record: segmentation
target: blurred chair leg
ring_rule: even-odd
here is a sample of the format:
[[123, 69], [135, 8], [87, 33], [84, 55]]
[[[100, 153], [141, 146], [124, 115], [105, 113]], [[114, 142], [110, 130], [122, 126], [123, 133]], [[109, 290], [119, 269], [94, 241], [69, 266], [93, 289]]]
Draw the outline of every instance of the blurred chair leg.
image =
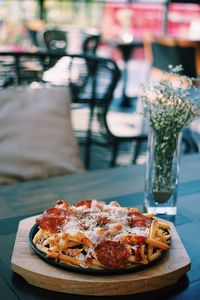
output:
[[87, 135], [85, 149], [85, 159], [84, 164], [86, 169], [89, 169], [90, 168], [90, 164], [91, 148], [91, 132], [88, 132]]
[[134, 152], [132, 162], [134, 164], [136, 164], [137, 158], [140, 152], [141, 147], [141, 143], [143, 142], [140, 141], [136, 141]]
[[85, 153], [85, 160], [84, 164], [86, 169], [89, 169], [90, 167], [90, 162], [91, 150], [92, 138], [91, 134], [92, 136], [92, 124], [94, 116], [94, 105], [91, 104], [90, 111], [89, 119], [88, 122], [88, 126], [86, 138]]
[[120, 142], [117, 141], [113, 142], [112, 147], [112, 155], [110, 163], [110, 167], [114, 167], [116, 165], [116, 161], [119, 149], [119, 143]]

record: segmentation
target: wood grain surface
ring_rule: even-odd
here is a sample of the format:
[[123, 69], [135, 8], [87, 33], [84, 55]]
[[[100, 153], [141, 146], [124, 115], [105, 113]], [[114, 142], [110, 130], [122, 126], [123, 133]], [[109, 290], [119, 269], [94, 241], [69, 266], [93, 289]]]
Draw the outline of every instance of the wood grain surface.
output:
[[11, 263], [12, 270], [20, 275], [30, 284], [46, 289], [65, 293], [85, 295], [125, 295], [132, 294], [159, 289], [163, 287], [169, 286], [177, 282], [180, 277], [190, 269], [191, 261], [183, 245], [173, 224], [171, 223], [172, 242], [170, 250], [164, 258], [157, 264], [147, 269], [130, 274], [116, 275], [96, 275], [80, 274], [73, 272], [71, 272], [57, 268], [47, 263], [41, 259], [34, 253], [29, 244], [29, 232], [35, 222], [35, 216], [22, 220], [19, 224], [19, 226], [13, 251]]

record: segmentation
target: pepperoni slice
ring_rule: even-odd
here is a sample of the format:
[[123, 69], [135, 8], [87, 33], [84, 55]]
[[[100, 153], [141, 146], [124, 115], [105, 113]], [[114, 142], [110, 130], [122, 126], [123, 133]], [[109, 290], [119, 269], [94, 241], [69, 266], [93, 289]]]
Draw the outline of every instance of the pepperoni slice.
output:
[[55, 208], [58, 208], [63, 209], [67, 211], [67, 213], [70, 213], [71, 209], [71, 205], [69, 203], [65, 202], [62, 200], [57, 200], [56, 203]]
[[45, 211], [41, 216], [36, 219], [36, 222], [41, 229], [55, 233], [59, 232], [60, 230], [64, 225], [66, 221], [67, 213], [64, 209], [56, 208], [50, 208], [46, 210]]
[[144, 236], [138, 236], [129, 234], [127, 235], [122, 235], [120, 239], [120, 242], [124, 244], [136, 245], [143, 244], [146, 242], [146, 237]]
[[91, 207], [95, 206], [99, 208], [102, 208], [105, 203], [104, 201], [92, 199], [93, 200], [83, 200], [77, 203], [76, 206], [77, 207], [86, 206], [88, 208], [93, 208]]
[[83, 200], [79, 202], [76, 204], [76, 207], [87, 206], [85, 207], [91, 208], [92, 202], [92, 200]]
[[125, 245], [120, 243], [121, 242], [113, 241], [103, 241], [95, 247], [95, 252], [99, 261], [107, 268], [110, 269], [117, 269], [124, 268], [127, 262], [127, 260], [130, 255], [129, 251], [128, 250]]
[[142, 213], [138, 212], [130, 212], [128, 215], [128, 225], [131, 227], [150, 227], [151, 223], [152, 223], [152, 219], [145, 217]]

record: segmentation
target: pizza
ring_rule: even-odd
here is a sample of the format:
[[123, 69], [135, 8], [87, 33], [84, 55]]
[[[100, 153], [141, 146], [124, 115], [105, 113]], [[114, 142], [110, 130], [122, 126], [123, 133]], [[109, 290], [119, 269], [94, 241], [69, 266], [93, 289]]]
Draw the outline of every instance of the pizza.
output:
[[36, 248], [44, 254], [49, 259], [59, 263], [82, 268], [109, 270], [119, 270], [132, 268], [142, 265], [147, 265], [161, 257], [163, 253], [169, 250], [171, 237], [169, 223], [161, 222], [152, 215], [139, 212], [138, 209], [130, 207], [122, 207], [117, 201], [113, 201], [107, 204], [104, 201], [94, 200], [83, 200], [74, 205], [59, 199], [53, 208], [48, 208], [40, 216], [36, 218], [36, 222], [38, 229], [32, 241]]

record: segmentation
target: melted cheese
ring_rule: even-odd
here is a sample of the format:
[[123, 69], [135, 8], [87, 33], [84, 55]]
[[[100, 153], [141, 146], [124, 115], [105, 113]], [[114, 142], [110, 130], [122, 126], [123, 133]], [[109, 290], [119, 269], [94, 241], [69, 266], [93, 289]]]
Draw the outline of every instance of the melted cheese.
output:
[[78, 231], [79, 233], [80, 229], [79, 224], [75, 218], [71, 217], [70, 219], [64, 227], [63, 230], [64, 233], [77, 234]]
[[89, 231], [91, 230], [84, 231], [86, 232], [84, 233], [87, 238], [95, 245], [96, 245], [102, 241], [104, 240], [104, 236], [103, 236], [98, 233], [98, 229], [97, 228], [93, 231]]
[[[76, 235], [79, 232], [81, 232], [95, 245], [106, 239], [113, 240], [122, 235], [132, 235], [148, 237], [149, 233], [149, 227], [138, 227], [136, 226], [132, 227], [128, 226], [128, 215], [129, 211], [128, 208], [116, 206], [111, 204], [107, 205], [101, 202], [95, 201], [97, 200], [93, 200], [90, 208], [86, 206], [71, 207], [71, 213], [70, 218], [66, 225], [64, 226], [63, 231], [64, 233], [68, 233]], [[100, 228], [103, 231], [99, 231]]]

